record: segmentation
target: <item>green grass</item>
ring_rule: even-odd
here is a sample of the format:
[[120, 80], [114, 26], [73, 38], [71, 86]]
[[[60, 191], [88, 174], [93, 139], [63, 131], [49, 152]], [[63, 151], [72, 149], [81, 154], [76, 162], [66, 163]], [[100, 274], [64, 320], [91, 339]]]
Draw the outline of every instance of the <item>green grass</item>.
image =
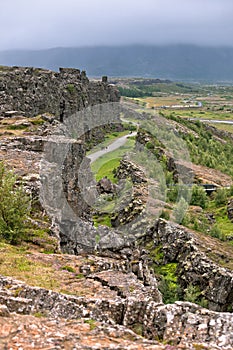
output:
[[90, 328], [90, 330], [94, 330], [96, 327], [96, 321], [93, 319], [88, 319], [84, 321], [84, 323], [89, 324]]
[[[226, 124], [216, 123], [210, 123], [208, 124], [216, 128], [217, 129], [228, 132], [233, 133], [233, 125]], [[232, 115], [232, 119], [233, 121], [233, 117]]]
[[96, 175], [96, 181], [98, 181], [101, 179], [105, 176], [109, 178], [114, 184], [115, 182], [116, 184], [117, 180], [114, 176], [113, 171], [113, 169], [117, 169], [115, 168], [119, 167], [121, 158], [116, 158], [112, 159], [103, 164], [98, 170], [98, 171]]
[[42, 125], [46, 122], [44, 120], [39, 117], [40, 118], [35, 117], [37, 118], [32, 118], [28, 120], [34, 125]]
[[74, 84], [69, 84], [66, 86], [66, 90], [71, 94], [74, 94], [76, 92], [76, 88]]
[[73, 267], [66, 265], [62, 267], [62, 270], [65, 270], [72, 273], [75, 273], [75, 269]]
[[116, 180], [114, 177], [114, 168], [118, 167], [120, 163], [120, 159], [128, 152], [132, 151], [133, 148], [135, 143], [135, 140], [129, 138], [124, 145], [120, 147], [116, 150], [112, 152], [107, 153], [99, 158], [94, 162], [91, 165], [91, 169], [92, 171], [95, 175], [96, 181], [98, 181], [105, 176], [107, 176], [111, 181], [116, 182]]
[[232, 237], [233, 235], [233, 222], [230, 221], [227, 215], [226, 206], [223, 207], [219, 208], [218, 208], [213, 211], [215, 216], [217, 226], [221, 231], [224, 237]]
[[18, 125], [11, 125], [7, 126], [7, 129], [10, 130], [23, 130], [28, 128], [28, 125], [20, 124]]
[[35, 262], [30, 259], [30, 253], [28, 256], [27, 251], [23, 252], [21, 248], [17, 246], [11, 246], [7, 244], [0, 243], [0, 253], [1, 257], [0, 262], [0, 273], [1, 275], [13, 277], [24, 281], [30, 285], [35, 285], [49, 289], [54, 288], [59, 288], [59, 280], [54, 277], [54, 270], [50, 264], [46, 263]]
[[233, 118], [233, 114], [229, 112], [213, 111], [204, 111], [202, 107], [202, 109], [194, 110], [182, 109], [178, 109], [174, 111], [170, 110], [171, 109], [163, 110], [162, 111], [165, 116], [169, 116], [171, 114], [175, 114], [173, 115], [182, 117], [191, 118], [203, 119], [214, 120], [232, 120]]
[[129, 130], [125, 130], [121, 132], [114, 132], [110, 134], [106, 134], [105, 137], [104, 141], [100, 143], [87, 152], [87, 155], [91, 154], [95, 152], [99, 151], [104, 148], [107, 147], [116, 140], [121, 137], [125, 135], [129, 134]]
[[94, 223], [94, 226], [97, 227], [100, 225], [111, 227], [112, 226], [111, 221], [111, 215], [107, 214], [102, 214], [98, 215], [94, 215], [93, 219]]
[[[96, 161], [91, 164], [91, 169], [97, 182], [105, 176], [109, 179], [114, 183], [117, 183], [117, 178], [114, 177], [114, 170], [118, 168], [120, 164], [120, 161], [124, 155], [128, 152], [132, 151], [134, 147], [135, 142], [135, 138], [132, 137], [127, 139], [124, 145], [120, 147], [116, 150], [105, 154], [97, 159]], [[111, 220], [111, 213], [115, 207], [115, 201], [111, 200], [104, 200], [104, 206], [99, 205], [99, 209], [101, 209], [101, 213], [94, 215], [93, 219], [95, 228], [101, 225], [112, 227]], [[108, 135], [105, 141], [93, 149], [92, 148], [91, 153], [97, 151], [103, 147], [112, 143], [116, 139], [130, 132], [126, 130], [126, 131], [119, 133], [115, 133]]]

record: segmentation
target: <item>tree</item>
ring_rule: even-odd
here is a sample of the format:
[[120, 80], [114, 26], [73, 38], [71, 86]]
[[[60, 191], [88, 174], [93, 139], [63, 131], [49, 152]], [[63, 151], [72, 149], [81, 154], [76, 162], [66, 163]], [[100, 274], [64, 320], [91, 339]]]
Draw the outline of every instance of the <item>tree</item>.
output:
[[205, 189], [203, 187], [196, 185], [195, 184], [192, 188], [192, 192], [191, 205], [196, 205], [202, 207], [204, 209], [206, 207], [208, 199], [207, 196]]
[[3, 162], [0, 162], [0, 238], [10, 243], [16, 243], [21, 240], [24, 236], [25, 232], [25, 221], [29, 211], [30, 198], [26, 193], [21, 185], [17, 184], [17, 179], [12, 171], [7, 170]]

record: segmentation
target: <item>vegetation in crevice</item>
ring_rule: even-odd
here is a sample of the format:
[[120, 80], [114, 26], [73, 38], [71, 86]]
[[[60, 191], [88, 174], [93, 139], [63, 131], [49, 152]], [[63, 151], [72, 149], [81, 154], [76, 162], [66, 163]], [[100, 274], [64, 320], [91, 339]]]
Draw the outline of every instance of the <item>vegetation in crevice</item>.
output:
[[149, 251], [149, 255], [152, 261], [153, 265], [153, 269], [156, 277], [158, 281], [158, 287], [163, 297], [163, 301], [165, 304], [169, 304], [179, 300], [189, 301], [200, 305], [203, 307], [208, 307], [208, 301], [203, 297], [201, 289], [197, 286], [190, 284], [184, 290], [181, 286], [179, 282], [178, 263], [174, 261], [175, 262], [164, 263], [164, 254], [162, 245], [155, 246], [153, 241], [149, 241], [144, 247]]
[[145, 246], [148, 251], [153, 264], [153, 269], [157, 278], [159, 282], [158, 285], [159, 289], [162, 294], [163, 298], [163, 302], [166, 304], [176, 302], [174, 301], [180, 300], [181, 294], [181, 289], [178, 283], [176, 271], [177, 271], [177, 263], [173, 262], [164, 264], [164, 253], [161, 245], [155, 246], [153, 241], [149, 241]]
[[[100, 157], [94, 162], [91, 165], [91, 169], [96, 181], [98, 181], [105, 177], [107, 177], [113, 184], [117, 184], [118, 178], [114, 175], [116, 174], [116, 170], [119, 166], [120, 162], [124, 155], [131, 151], [133, 149], [135, 142], [135, 137], [129, 137], [126, 141], [124, 145], [113, 151], [107, 153]], [[97, 227], [100, 225], [111, 227], [114, 216], [112, 213], [116, 205], [120, 202], [119, 194], [118, 192], [118, 197], [112, 194], [110, 195], [105, 195], [103, 194], [99, 196], [98, 201], [95, 205], [96, 209], [93, 214], [93, 218], [94, 226]], [[113, 142], [115, 138], [116, 139], [132, 131], [131, 129], [132, 125], [126, 124], [128, 125], [124, 125], [125, 130], [128, 126], [129, 129], [119, 133], [115, 132], [106, 136], [105, 142], [98, 145], [91, 151], [97, 151]]]

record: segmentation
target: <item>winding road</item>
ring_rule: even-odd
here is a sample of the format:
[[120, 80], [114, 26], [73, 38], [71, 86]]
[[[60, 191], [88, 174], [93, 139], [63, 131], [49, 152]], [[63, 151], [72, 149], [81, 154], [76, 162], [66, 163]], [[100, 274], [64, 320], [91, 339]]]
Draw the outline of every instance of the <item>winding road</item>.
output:
[[126, 143], [128, 137], [136, 136], [137, 132], [136, 131], [131, 133], [118, 138], [119, 139], [117, 139], [107, 147], [98, 151], [88, 155], [87, 158], [89, 158], [91, 160], [91, 164], [92, 163], [102, 156], [117, 149], [122, 146]]

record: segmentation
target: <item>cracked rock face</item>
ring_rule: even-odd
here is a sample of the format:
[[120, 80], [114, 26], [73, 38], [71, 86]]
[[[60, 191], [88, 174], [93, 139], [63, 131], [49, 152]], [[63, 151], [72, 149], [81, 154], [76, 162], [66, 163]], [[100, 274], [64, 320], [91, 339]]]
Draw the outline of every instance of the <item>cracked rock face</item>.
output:
[[101, 103], [110, 102], [119, 102], [119, 94], [117, 89], [102, 82], [90, 82], [86, 76], [85, 72], [81, 72], [77, 69], [61, 68], [59, 73], [43, 69], [23, 67], [8, 67], [5, 69], [0, 69], [0, 115], [6, 116], [13, 115], [17, 111], [28, 116], [34, 116], [45, 112], [53, 114], [62, 121], [68, 116], [88, 106]]
[[[0, 276], [0, 348], [22, 349], [31, 350], [32, 346], [43, 349], [161, 349], [171, 350], [180, 349], [233, 349], [233, 314], [226, 312], [233, 302], [233, 277], [231, 271], [216, 264], [201, 249], [194, 234], [180, 226], [161, 220], [151, 223], [140, 221], [141, 231], [136, 236], [134, 228], [130, 234], [124, 235], [120, 232], [106, 227], [95, 228], [90, 221], [88, 203], [84, 203], [78, 183], [79, 164], [84, 163], [82, 177], [87, 177], [88, 161], [84, 162], [85, 150], [84, 142], [92, 138], [101, 139], [104, 131], [97, 128], [87, 132], [89, 138], [78, 141], [60, 134], [50, 138], [50, 150], [47, 154], [47, 161], [52, 160], [47, 182], [54, 181], [53, 167], [57, 156], [61, 156], [61, 151], [68, 143], [70, 147], [64, 163], [65, 171], [61, 172], [61, 181], [55, 181], [51, 192], [47, 192], [48, 206], [56, 202], [54, 215], [60, 218], [59, 224], [53, 222], [62, 252], [78, 256], [65, 256], [68, 262], [72, 261], [74, 266], [79, 265], [79, 277], [73, 275], [66, 279], [69, 288], [75, 286], [79, 293], [66, 294], [38, 287], [33, 287], [11, 278]], [[10, 117], [19, 110], [31, 117], [42, 112], [52, 112], [56, 117], [46, 117], [47, 122], [51, 123], [89, 105], [120, 100], [114, 87], [110, 87], [105, 83], [90, 83], [84, 73], [77, 70], [61, 69], [59, 73], [48, 71], [24, 68], [16, 68], [0, 72], [0, 114]], [[5, 158], [18, 169], [18, 174], [25, 178], [28, 188], [38, 198], [39, 186], [39, 165], [48, 133], [42, 128], [39, 134], [8, 138], [6, 136], [1, 144], [1, 158]], [[208, 301], [209, 310], [188, 302], [178, 302], [167, 305], [163, 304], [149, 253], [143, 246], [143, 240], [153, 242], [153, 248], [160, 247], [163, 253], [164, 265], [173, 261], [177, 264], [178, 280], [183, 290], [190, 284], [200, 287], [203, 295]], [[144, 200], [147, 196], [147, 185], [143, 171], [124, 160], [118, 171], [119, 178], [130, 176], [134, 186], [134, 198], [120, 214], [123, 223], [143, 210]], [[48, 262], [58, 258], [51, 254], [46, 257]], [[228, 207], [228, 215], [231, 215], [231, 203]], [[64, 191], [65, 195], [54, 196]], [[98, 245], [95, 237], [99, 238]]]
[[[25, 349], [29, 349], [29, 338], [39, 346], [44, 346], [49, 343], [54, 345], [56, 349], [68, 349], [71, 344], [73, 349], [79, 349], [80, 343], [95, 350], [95, 346], [90, 340], [94, 338], [98, 345], [97, 349], [107, 349], [113, 339], [122, 338], [111, 348], [116, 349], [130, 348], [135, 349], [196, 349], [196, 345], [206, 349], [231, 349], [233, 344], [232, 333], [233, 315], [229, 313], [220, 313], [204, 309], [194, 304], [186, 302], [178, 302], [174, 304], [164, 305], [159, 302], [152, 289], [146, 286], [132, 273], [127, 273], [116, 270], [104, 270], [97, 272], [89, 273], [87, 277], [91, 281], [100, 283], [104, 292], [100, 297], [82, 297], [62, 294], [41, 288], [29, 286], [22, 282], [6, 277], [0, 277], [0, 304], [5, 305], [0, 308], [1, 342], [17, 350], [17, 344], [24, 344]], [[99, 270], [106, 268], [112, 264], [113, 260], [109, 263], [107, 258], [96, 258], [92, 256], [91, 267], [98, 266]], [[173, 344], [170, 348], [158, 343], [154, 339]], [[146, 337], [142, 338], [136, 335], [135, 331]], [[38, 315], [37, 319], [32, 315]]]
[[175, 224], [170, 223], [160, 219], [152, 230], [153, 232], [153, 239], [156, 246], [162, 245], [162, 249], [164, 254], [164, 263], [173, 262], [178, 262], [178, 279], [184, 290], [190, 284], [200, 287], [203, 295], [208, 301], [208, 308], [217, 311], [227, 311], [233, 303], [233, 274], [231, 270], [219, 266], [215, 263], [204, 253], [199, 249], [197, 240], [196, 240], [194, 235], [188, 230]]
[[157, 342], [144, 339], [127, 328], [123, 326], [104, 324], [96, 321], [82, 320], [47, 319], [43, 316], [39, 317], [11, 314], [9, 318], [0, 317], [0, 327], [2, 331], [0, 341], [0, 345], [2, 349], [9, 348], [16, 350], [17, 349], [31, 350], [32, 348], [41, 349], [54, 349], [58, 350], [62, 349], [67, 350], [73, 349], [80, 350], [106, 349], [121, 350], [141, 350], [145, 349], [154, 350], [160, 350], [165, 349], [165, 345], [161, 345]]

